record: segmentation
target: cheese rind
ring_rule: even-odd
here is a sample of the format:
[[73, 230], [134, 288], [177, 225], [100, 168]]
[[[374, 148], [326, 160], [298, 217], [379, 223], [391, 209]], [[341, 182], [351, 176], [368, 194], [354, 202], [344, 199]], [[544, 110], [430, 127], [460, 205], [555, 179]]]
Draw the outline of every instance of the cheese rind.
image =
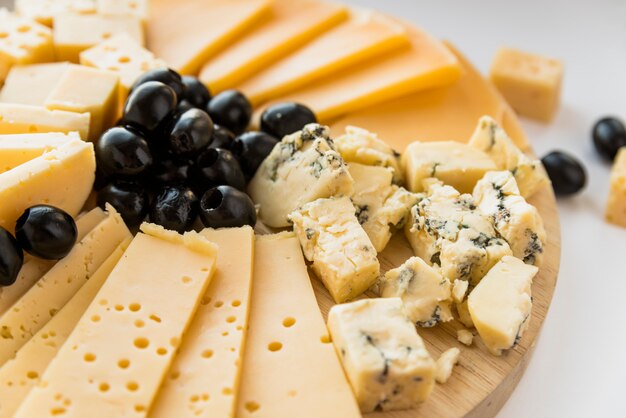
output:
[[0, 173], [8, 171], [38, 157], [51, 150], [71, 140], [80, 140], [79, 134], [72, 132], [68, 134], [60, 133], [30, 134], [0, 135]]
[[443, 352], [440, 356], [436, 361], [436, 366], [435, 379], [438, 383], [442, 384], [447, 382], [451, 376], [453, 368], [458, 361], [460, 354], [460, 349], [453, 347]]
[[42, 24], [52, 27], [53, 23], [54, 17], [61, 14], [76, 13], [87, 14], [96, 12], [95, 0], [15, 0], [15, 8], [18, 14], [36, 20]]
[[626, 148], [622, 148], [618, 153], [614, 161], [611, 172], [610, 183], [610, 189], [605, 214], [606, 220], [618, 226], [626, 227]]
[[83, 141], [90, 138], [89, 126], [90, 124], [90, 113], [78, 113], [59, 110], [49, 110], [41, 106], [36, 106], [5, 103], [0, 103], [0, 134], [48, 133], [53, 132], [69, 133], [70, 132], [78, 132]]

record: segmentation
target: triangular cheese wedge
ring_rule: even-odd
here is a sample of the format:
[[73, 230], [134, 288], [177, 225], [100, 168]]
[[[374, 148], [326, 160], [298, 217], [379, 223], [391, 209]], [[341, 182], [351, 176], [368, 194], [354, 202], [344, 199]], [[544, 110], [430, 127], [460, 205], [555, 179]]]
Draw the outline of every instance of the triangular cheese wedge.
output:
[[7, 135], [0, 135], [0, 174], [17, 167], [42, 155], [46, 152], [50, 151], [73, 139], [80, 140], [80, 136], [75, 131], [67, 134], [63, 133], [25, 134]]

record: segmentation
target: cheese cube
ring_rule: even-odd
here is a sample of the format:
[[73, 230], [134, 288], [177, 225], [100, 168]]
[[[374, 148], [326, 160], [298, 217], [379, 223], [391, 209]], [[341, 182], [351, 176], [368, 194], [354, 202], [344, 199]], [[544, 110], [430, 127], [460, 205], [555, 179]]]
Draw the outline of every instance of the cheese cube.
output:
[[148, 0], [97, 0], [96, 7], [97, 13], [107, 15], [129, 15], [137, 17], [145, 22], [148, 18]]
[[47, 133], [45, 134], [28, 134], [6, 135], [0, 135], [0, 174], [10, 170], [18, 166], [42, 155], [46, 152], [58, 147], [63, 144], [72, 140], [81, 140], [77, 133], [71, 133], [67, 134], [59, 133]]
[[95, 0], [15, 0], [15, 9], [20, 15], [34, 19], [47, 26], [52, 27], [55, 16], [63, 14], [74, 13], [79, 13], [83, 14], [94, 13], [96, 9]]
[[385, 411], [397, 410], [415, 407], [428, 398], [434, 383], [435, 363], [426, 349], [412, 322], [405, 316], [400, 298], [382, 298], [380, 299], [369, 299], [333, 306], [328, 314], [328, 326], [336, 349], [341, 360], [362, 412], [368, 413], [378, 409]]
[[496, 163], [498, 170], [507, 170], [511, 171], [520, 190], [522, 196], [527, 199], [531, 197], [535, 192], [546, 185], [550, 182], [546, 172], [540, 160], [526, 155], [517, 147], [507, 134], [498, 124], [494, 119], [488, 116], [485, 116], [480, 119], [476, 128], [468, 143], [469, 145], [486, 153]]
[[447, 382], [452, 374], [453, 368], [457, 363], [460, 355], [460, 350], [457, 348], [450, 348], [442, 353], [436, 361], [436, 368], [435, 379], [438, 383], [442, 384]]
[[250, 182], [248, 188], [248, 192], [254, 202], [260, 205], [259, 218], [267, 225], [273, 227], [289, 227], [287, 216], [299, 207], [320, 198], [345, 195], [350, 196], [353, 191], [353, 181], [342, 158], [335, 150], [326, 127], [316, 124], [308, 124], [300, 131], [284, 137], [263, 162]]
[[89, 126], [90, 124], [90, 113], [78, 113], [59, 110], [49, 110], [41, 106], [24, 105], [18, 104], [0, 103], [0, 134], [14, 134], [37, 133], [61, 132], [63, 133], [78, 132], [81, 138], [85, 140], [90, 138]]
[[542, 219], [537, 209], [528, 203], [520, 194], [513, 176], [510, 171], [488, 172], [476, 185], [473, 195], [480, 211], [493, 219], [496, 230], [509, 244], [515, 257], [521, 259], [526, 263], [538, 266], [542, 263], [544, 249], [547, 238]]
[[450, 308], [451, 290], [451, 284], [449, 280], [443, 277], [437, 269], [430, 266], [418, 257], [411, 257], [402, 265], [385, 273], [379, 282], [380, 295], [385, 298], [398, 297], [402, 299], [407, 316], [417, 325], [423, 327], [432, 327], [441, 322], [446, 322], [453, 319]]
[[612, 168], [610, 182], [610, 190], [606, 210], [606, 220], [620, 226], [626, 227], [626, 148], [622, 148], [616, 157]]
[[300, 241], [305, 257], [313, 263], [312, 267], [315, 273], [322, 281], [336, 302], [340, 303], [355, 298], [367, 290], [378, 279], [380, 267], [377, 257], [377, 253], [367, 235], [359, 223], [355, 215], [355, 208], [348, 197], [320, 199], [303, 206], [290, 214], [290, 219], [293, 223], [295, 232]]
[[0, 102], [5, 103], [21, 104], [39, 106], [43, 106], [47, 98], [71, 64], [67, 63], [49, 63], [45, 64], [21, 65], [12, 67], [0, 92]]
[[509, 48], [502, 48], [497, 53], [493, 61], [490, 72], [490, 79], [513, 108], [521, 115], [547, 122], [553, 119], [559, 106], [561, 85], [564, 71], [563, 64], [558, 60]]
[[105, 71], [84, 66], [70, 66], [45, 101], [46, 108], [53, 110], [61, 110], [79, 113], [90, 113], [90, 124], [89, 131], [92, 139], [98, 138], [103, 131], [113, 126], [118, 118], [118, 106], [119, 78], [117, 74], [109, 71]]
[[486, 172], [498, 169], [496, 165], [486, 153], [462, 143], [451, 141], [444, 141], [440, 142], [413, 142], [406, 148], [401, 161], [407, 184], [408, 189], [414, 192], [419, 192], [423, 190], [423, 181], [428, 178], [434, 177], [453, 187], [463, 193], [471, 193], [475, 184]]
[[136, 16], [118, 15], [91, 15], [66, 14], [55, 17], [53, 36], [55, 55], [57, 61], [67, 61], [78, 63], [81, 52], [115, 35], [126, 34], [142, 46], [144, 42], [143, 28], [140, 20]]

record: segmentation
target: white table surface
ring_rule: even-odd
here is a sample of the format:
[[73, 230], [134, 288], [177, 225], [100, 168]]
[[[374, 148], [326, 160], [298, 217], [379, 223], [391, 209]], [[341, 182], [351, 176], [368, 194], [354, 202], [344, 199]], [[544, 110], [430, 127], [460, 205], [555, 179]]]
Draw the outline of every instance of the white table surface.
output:
[[559, 200], [563, 243], [560, 275], [553, 301], [531, 362], [519, 385], [500, 413], [498, 418], [626, 417], [626, 230], [606, 224], [602, 219], [607, 194], [610, 166], [597, 157], [590, 138], [590, 131], [596, 119], [607, 114], [614, 114], [626, 119], [626, 0], [568, 1], [564, 0], [347, 0], [348, 3], [374, 8], [400, 16], [452, 42], [485, 73], [498, 47], [506, 45], [562, 59], [566, 66], [562, 108], [555, 121], [547, 126], [523, 119], [524, 126], [536, 151], [541, 155], [553, 149], [563, 149], [579, 157], [588, 169], [589, 183], [579, 196]]

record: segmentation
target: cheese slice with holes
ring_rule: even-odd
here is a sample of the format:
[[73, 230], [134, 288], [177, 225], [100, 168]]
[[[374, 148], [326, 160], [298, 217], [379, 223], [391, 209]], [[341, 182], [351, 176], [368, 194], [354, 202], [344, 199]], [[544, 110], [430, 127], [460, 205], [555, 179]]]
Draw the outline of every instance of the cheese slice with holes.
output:
[[73, 139], [80, 140], [79, 134], [73, 132], [68, 134], [60, 133], [27, 134], [5, 135], [0, 135], [0, 173], [8, 171], [16, 167], [42, 155], [46, 152], [50, 151]]
[[43, 24], [51, 27], [55, 16], [60, 14], [75, 13], [79, 13], [83, 14], [94, 13], [96, 10], [95, 0], [15, 0], [15, 10], [21, 15], [34, 19]]
[[235, 87], [239, 83], [305, 44], [307, 42], [346, 19], [348, 15], [346, 7], [338, 4], [314, 0], [277, 0], [272, 4], [270, 15], [266, 18], [244, 37], [234, 43], [203, 66], [199, 78], [215, 93]]
[[249, 227], [213, 230], [208, 228], [200, 234], [219, 246], [219, 251], [215, 274], [209, 287], [205, 294], [163, 385], [149, 415], [151, 418], [192, 417], [221, 418], [234, 417], [236, 401], [239, 390], [241, 367], [245, 337], [247, 333], [254, 246], [254, 231]]
[[0, 102], [7, 103], [43, 106], [44, 102], [56, 85], [58, 81], [71, 64], [65, 62], [61, 63], [51, 63], [13, 66], [8, 74], [3, 87], [0, 93]]
[[[159, 0], [152, 3], [152, 17], [147, 24], [147, 43], [150, 50], [158, 57], [166, 61], [169, 66], [184, 74], [196, 74], [209, 58], [228, 46], [247, 29], [267, 16], [271, 4], [271, 0], [222, 0], [200, 1]], [[181, 30], [181, 24], [188, 28], [193, 28], [193, 30]]]
[[15, 418], [50, 417], [61, 415], [65, 417], [145, 417], [179, 347], [181, 339], [192, 318], [213, 275], [218, 247], [193, 231], [182, 236], [147, 224], [130, 244], [123, 257], [106, 281], [66, 342], [41, 378], [41, 384], [33, 389], [20, 407]]
[[96, 5], [96, 10], [98, 14], [121, 15], [129, 15], [137, 17], [145, 22], [148, 18], [149, 0], [97, 0]]
[[0, 370], [0, 418], [11, 418], [21, 403], [35, 385], [39, 382], [39, 378], [56, 355], [107, 278], [122, 256], [130, 241], [130, 238], [116, 248], [90, 279], [54, 317], [17, 352], [16, 357], [7, 362]]
[[110, 208], [109, 217], [100, 223], [76, 245], [66, 257], [61, 260], [18, 300], [13, 304], [11, 308], [0, 317], [0, 366], [12, 358], [19, 349], [48, 322], [89, 279], [118, 245], [131, 236], [120, 215]]
[[360, 412], [332, 345], [315, 297], [298, 241], [291, 233], [258, 236], [255, 246], [255, 264], [247, 346], [244, 357], [242, 381], [236, 417], [243, 418], [251, 417], [292, 418], [296, 410], [298, 418], [340, 417], [344, 418], [361, 417]]
[[74, 131], [79, 133], [80, 137], [85, 140], [89, 139], [90, 113], [78, 113], [59, 110], [49, 110], [42, 106], [37, 106], [7, 103], [0, 103], [0, 134], [42, 133], [55, 132], [69, 133]]

